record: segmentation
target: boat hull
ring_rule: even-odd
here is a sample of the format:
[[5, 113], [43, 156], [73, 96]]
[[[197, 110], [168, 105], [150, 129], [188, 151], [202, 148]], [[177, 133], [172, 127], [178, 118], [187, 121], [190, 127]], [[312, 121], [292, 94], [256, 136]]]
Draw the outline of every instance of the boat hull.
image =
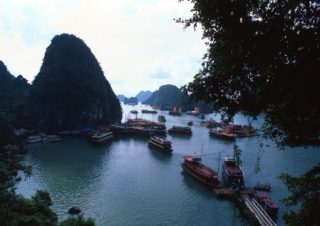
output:
[[148, 146], [154, 149], [160, 150], [161, 152], [166, 153], [171, 153], [173, 151], [171, 147], [166, 147], [159, 144], [155, 143], [151, 141], [149, 141], [148, 144]]
[[201, 177], [194, 171], [184, 163], [181, 164], [181, 165], [184, 171], [192, 177], [206, 186], [210, 188], [216, 188], [220, 187], [219, 183], [218, 181], [214, 183], [212, 182], [210, 182], [205, 179]]
[[106, 143], [112, 140], [113, 139], [113, 135], [110, 131], [110, 133], [100, 135], [99, 137], [99, 135], [95, 135], [91, 136], [90, 140], [93, 144], [97, 144], [98, 145]]

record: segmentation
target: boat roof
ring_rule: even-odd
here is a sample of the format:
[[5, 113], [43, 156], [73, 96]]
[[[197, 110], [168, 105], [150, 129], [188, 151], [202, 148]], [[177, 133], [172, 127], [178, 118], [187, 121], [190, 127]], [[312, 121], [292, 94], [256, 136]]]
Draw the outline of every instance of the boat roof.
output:
[[234, 161], [233, 157], [226, 156], [228, 157], [223, 157], [224, 162], [225, 161], [234, 162], [235, 160]]
[[183, 158], [188, 161], [198, 161], [198, 162], [203, 160], [199, 157], [195, 156], [184, 156]]

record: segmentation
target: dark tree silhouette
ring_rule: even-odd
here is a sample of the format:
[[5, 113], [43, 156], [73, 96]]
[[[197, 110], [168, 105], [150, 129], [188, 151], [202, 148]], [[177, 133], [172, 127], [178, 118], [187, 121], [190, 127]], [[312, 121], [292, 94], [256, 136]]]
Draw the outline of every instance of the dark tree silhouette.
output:
[[318, 87], [320, 83], [319, 73], [320, 69], [320, 5], [319, 1], [265, 1], [253, 0], [243, 1], [221, 0], [204, 1], [200, 0], [190, 0], [193, 4], [193, 16], [188, 19], [178, 19], [185, 27], [202, 25], [203, 31], [203, 37], [206, 41], [208, 49], [204, 57], [201, 71], [195, 76], [193, 81], [188, 86], [188, 91], [198, 98], [214, 102], [215, 109], [226, 113], [232, 117], [237, 111], [253, 116], [264, 113], [266, 120], [264, 130], [266, 136], [275, 139], [279, 145], [293, 145], [307, 144], [320, 145], [320, 102], [318, 98]]

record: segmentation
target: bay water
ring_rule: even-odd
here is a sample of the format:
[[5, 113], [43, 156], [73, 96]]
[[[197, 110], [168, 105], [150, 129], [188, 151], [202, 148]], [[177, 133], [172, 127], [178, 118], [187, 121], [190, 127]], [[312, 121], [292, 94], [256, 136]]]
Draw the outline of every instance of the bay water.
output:
[[[195, 225], [199, 226], [220, 225], [248, 225], [240, 217], [237, 210], [230, 201], [217, 199], [214, 193], [183, 172], [180, 164], [184, 155], [198, 155], [202, 157], [204, 164], [221, 173], [221, 161], [218, 156], [233, 156], [233, 142], [226, 141], [210, 137], [207, 128], [200, 126], [200, 119], [191, 115], [169, 116], [167, 111], [158, 113], [165, 115], [167, 128], [176, 125], [186, 126], [189, 120], [193, 121], [192, 130], [194, 134], [190, 137], [167, 135], [168, 140], [172, 141], [173, 153], [168, 155], [149, 148], [147, 144], [148, 138], [140, 137], [125, 137], [117, 138], [107, 144], [99, 146], [92, 145], [84, 137], [64, 138], [58, 143], [33, 144], [28, 146], [28, 153], [23, 161], [33, 167], [33, 172], [31, 177], [23, 179], [17, 186], [17, 193], [30, 197], [35, 194], [36, 190], [47, 190], [50, 194], [54, 203], [53, 210], [57, 212], [60, 219], [64, 219], [68, 216], [67, 212], [70, 207], [77, 206], [81, 208], [85, 216], [94, 218], [97, 226], [118, 225], [130, 225], [134, 226], [153, 225]], [[289, 195], [285, 185], [278, 177], [282, 173], [288, 173], [292, 175], [301, 175], [320, 162], [320, 148], [288, 148], [280, 151], [273, 142], [256, 137], [237, 139], [237, 143], [242, 151], [242, 167], [245, 173], [245, 184], [249, 187], [261, 183], [271, 183], [272, 189], [269, 195], [280, 206], [277, 225], [284, 225], [282, 217], [286, 209], [281, 200]], [[150, 108], [140, 104], [136, 106], [123, 105], [123, 121], [137, 116], [129, 113], [134, 109], [139, 111], [137, 117], [157, 121], [157, 115], [147, 114], [141, 114], [141, 110]], [[245, 125], [248, 118], [238, 114], [234, 119], [234, 123]], [[212, 118], [219, 121], [219, 115], [206, 115], [206, 119]], [[262, 119], [253, 122], [254, 127], [261, 127]], [[256, 172], [258, 158], [260, 171]], [[265, 144], [262, 149], [260, 143]]]

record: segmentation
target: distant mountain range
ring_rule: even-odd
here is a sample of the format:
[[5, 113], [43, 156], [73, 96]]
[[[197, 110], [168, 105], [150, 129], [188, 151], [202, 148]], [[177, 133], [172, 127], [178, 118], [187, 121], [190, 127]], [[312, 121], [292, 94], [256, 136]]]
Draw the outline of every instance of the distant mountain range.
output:
[[125, 96], [122, 94], [117, 95], [117, 99], [118, 97], [119, 101], [124, 102], [125, 98], [129, 99], [132, 98], [137, 98], [138, 100], [138, 102], [143, 102], [149, 98], [151, 97], [152, 93], [152, 92], [148, 90], [146, 91], [141, 91], [134, 97], [129, 97], [129, 98]]
[[141, 91], [136, 95], [136, 99], [137, 98], [139, 102], [143, 102], [147, 100], [147, 99], [151, 97], [152, 93], [152, 92], [148, 90], [146, 91]]
[[119, 95], [117, 95], [118, 100], [121, 102], [123, 102], [126, 97], [127, 96], [125, 96], [121, 94]]
[[121, 94], [117, 96], [118, 100], [127, 104], [135, 104], [136, 99], [144, 104], [157, 107], [162, 110], [166, 110], [171, 111], [175, 107], [184, 111], [191, 111], [195, 109], [195, 107], [200, 107], [200, 112], [207, 113], [212, 112], [213, 108], [212, 104], [202, 102], [198, 102], [191, 99], [187, 94], [182, 92], [179, 88], [174, 85], [167, 84], [159, 87], [159, 89], [153, 92], [149, 91], [141, 91], [134, 97], [127, 98], [127, 97]]

